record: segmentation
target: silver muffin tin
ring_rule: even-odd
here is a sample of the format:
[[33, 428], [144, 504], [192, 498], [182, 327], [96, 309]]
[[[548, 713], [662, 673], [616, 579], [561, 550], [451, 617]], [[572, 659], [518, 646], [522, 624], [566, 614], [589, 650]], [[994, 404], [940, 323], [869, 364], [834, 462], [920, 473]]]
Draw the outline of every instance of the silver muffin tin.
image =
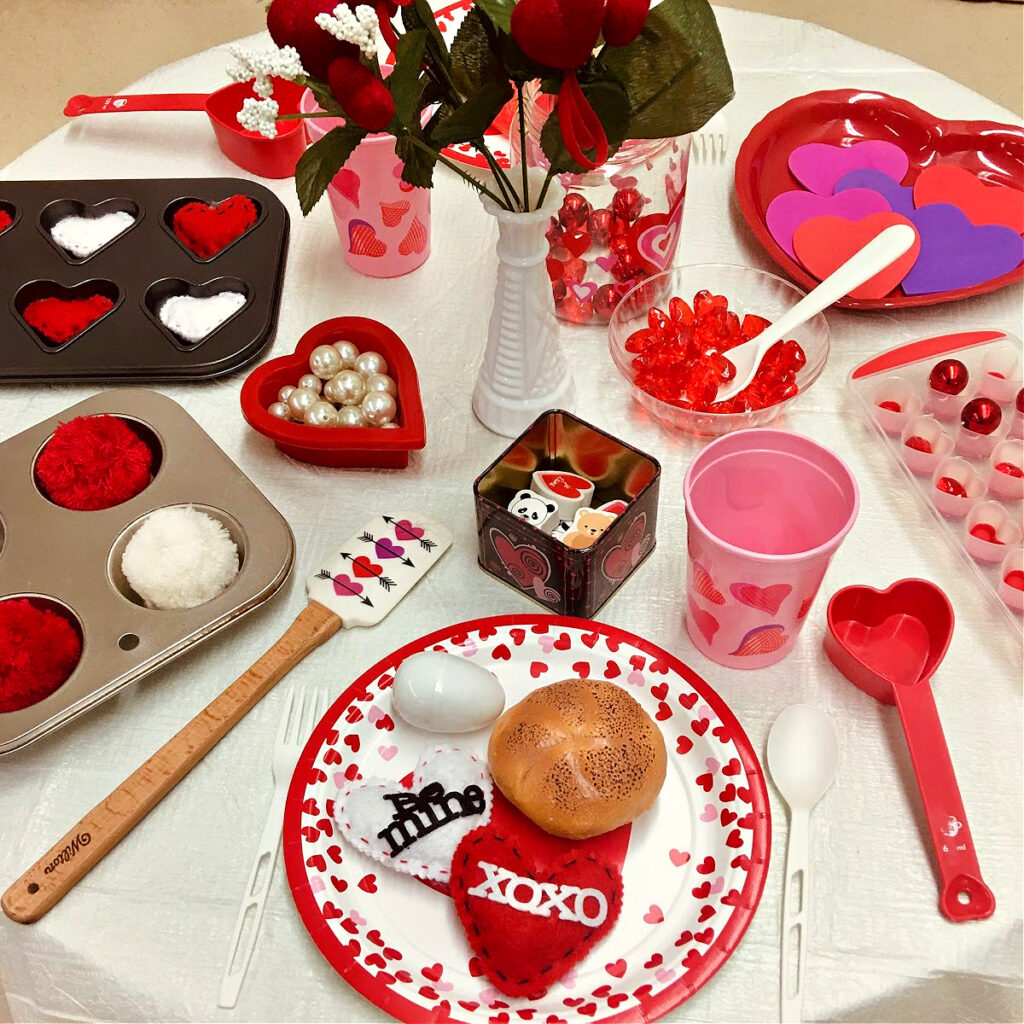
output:
[[[0, 755], [9, 753], [53, 731], [233, 623], [272, 597], [289, 577], [294, 559], [294, 540], [288, 524], [268, 500], [179, 405], [154, 391], [131, 389], [101, 393], [34, 426], [0, 444], [0, 600], [25, 596], [64, 612], [80, 632], [83, 641], [80, 661], [68, 680], [50, 696], [27, 708], [0, 714]], [[221, 520], [238, 546], [241, 565], [237, 577], [219, 597], [188, 610], [156, 610], [145, 607], [127, 584], [120, 569], [121, 553], [136, 528], [149, 513], [164, 506], [191, 504]], [[154, 451], [155, 475], [143, 492], [111, 509], [73, 512], [54, 504], [42, 493], [33, 473], [37, 457], [59, 424], [84, 415], [112, 414], [126, 419]]]

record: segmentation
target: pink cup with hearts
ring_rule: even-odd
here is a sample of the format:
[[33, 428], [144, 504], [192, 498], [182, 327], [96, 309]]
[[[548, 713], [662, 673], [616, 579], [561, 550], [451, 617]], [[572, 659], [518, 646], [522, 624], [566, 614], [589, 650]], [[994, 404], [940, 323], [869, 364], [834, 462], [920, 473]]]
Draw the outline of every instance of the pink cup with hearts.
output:
[[[386, 134], [371, 134], [363, 140], [333, 179], [327, 190], [333, 216], [346, 261], [352, 268], [367, 276], [386, 278], [401, 276], [416, 269], [424, 263], [430, 252], [430, 189], [413, 187], [401, 180], [402, 164], [395, 151], [395, 138]], [[312, 144], [332, 128], [345, 124], [342, 118], [317, 118], [304, 121]], [[308, 89], [300, 101], [300, 108], [305, 114], [321, 111]]]
[[844, 462], [826, 448], [807, 437], [783, 430], [749, 429], [725, 435], [704, 448], [687, 469], [684, 485], [688, 537], [687, 630], [698, 651], [728, 668], [760, 669], [783, 659], [793, 647], [833, 555], [855, 522], [860, 496], [855, 478]]

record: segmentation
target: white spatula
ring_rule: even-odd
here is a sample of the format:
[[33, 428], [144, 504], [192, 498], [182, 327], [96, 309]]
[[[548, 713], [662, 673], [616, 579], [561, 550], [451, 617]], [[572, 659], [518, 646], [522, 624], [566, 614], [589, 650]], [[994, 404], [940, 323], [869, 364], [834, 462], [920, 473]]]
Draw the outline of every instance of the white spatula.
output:
[[349, 539], [327, 563], [306, 581], [309, 603], [282, 637], [254, 664], [73, 827], [4, 893], [1, 903], [4, 913], [15, 922], [30, 923], [44, 915], [162, 800], [269, 690], [307, 655], [343, 627], [372, 626], [381, 621], [451, 546], [451, 535], [445, 528], [416, 514], [377, 516], [358, 534]]

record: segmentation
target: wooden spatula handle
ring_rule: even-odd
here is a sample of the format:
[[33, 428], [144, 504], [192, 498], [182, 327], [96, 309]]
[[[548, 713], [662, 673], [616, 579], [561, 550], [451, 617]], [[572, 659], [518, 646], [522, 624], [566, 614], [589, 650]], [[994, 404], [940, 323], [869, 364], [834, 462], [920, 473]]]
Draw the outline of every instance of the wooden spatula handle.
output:
[[343, 624], [339, 617], [320, 604], [311, 601], [276, 644], [72, 828], [5, 892], [0, 903], [5, 914], [14, 921], [28, 923], [38, 920], [95, 866], [115, 845], [143, 819], [282, 677], [307, 655], [335, 633]]

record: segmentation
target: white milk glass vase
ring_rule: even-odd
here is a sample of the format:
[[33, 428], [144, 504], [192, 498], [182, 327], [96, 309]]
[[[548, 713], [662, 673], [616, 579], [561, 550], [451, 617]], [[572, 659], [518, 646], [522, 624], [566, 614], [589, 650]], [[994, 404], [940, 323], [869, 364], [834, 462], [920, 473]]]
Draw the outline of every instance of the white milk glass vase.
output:
[[[487, 196], [480, 196], [484, 210], [498, 222], [497, 256], [499, 260], [494, 303], [489, 322], [487, 343], [473, 396], [473, 410], [479, 420], [490, 430], [510, 438], [519, 435], [540, 413], [553, 408], [573, 409], [575, 387], [569, 365], [560, 347], [551, 289], [545, 265], [549, 245], [545, 235], [552, 215], [560, 207], [565, 190], [553, 179], [540, 209], [516, 213], [503, 209]], [[529, 170], [531, 205], [539, 198], [545, 175], [540, 168]], [[514, 167], [508, 171], [508, 178], [521, 190], [522, 170]]]

